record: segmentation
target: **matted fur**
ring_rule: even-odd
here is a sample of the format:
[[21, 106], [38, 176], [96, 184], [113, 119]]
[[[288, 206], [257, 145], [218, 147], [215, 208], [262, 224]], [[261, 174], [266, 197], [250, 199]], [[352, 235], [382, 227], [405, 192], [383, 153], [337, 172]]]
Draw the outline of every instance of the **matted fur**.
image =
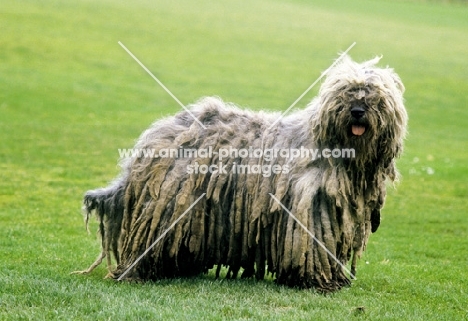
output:
[[[275, 275], [278, 283], [306, 288], [313, 287], [323, 290], [335, 290], [350, 283], [341, 266], [268, 195], [273, 194], [334, 254], [344, 266], [351, 260], [351, 273], [355, 273], [357, 259], [365, 248], [369, 235], [380, 225], [380, 211], [384, 203], [387, 179], [394, 181], [397, 177], [394, 159], [400, 155], [406, 130], [407, 116], [403, 103], [403, 84], [391, 68], [375, 68], [378, 58], [359, 64], [345, 56], [328, 74], [317, 97], [304, 110], [296, 111], [269, 128], [278, 118], [279, 114], [242, 110], [217, 98], [205, 98], [190, 106], [190, 111], [207, 129], [202, 128], [187, 111], [156, 122], [144, 132], [135, 145], [135, 149], [170, 149], [189, 148], [218, 150], [222, 148], [287, 149], [304, 147], [309, 149], [355, 148], [356, 158], [275, 158], [270, 161], [260, 158], [230, 158], [224, 162], [229, 170], [233, 165], [287, 165], [290, 171], [275, 175], [222, 173], [188, 174], [186, 166], [196, 164], [219, 164], [218, 155], [208, 158], [160, 158], [136, 157], [122, 160], [122, 174], [108, 187], [87, 192], [83, 201], [88, 218], [94, 210], [100, 223], [103, 251], [98, 259], [86, 272], [91, 272], [106, 256], [110, 276], [117, 279], [173, 222], [179, 218], [200, 195], [207, 193], [129, 272], [124, 279], [156, 280], [161, 278], [198, 275], [216, 266], [229, 266], [227, 278], [236, 278], [241, 268], [243, 277], [255, 276], [261, 280], [267, 271]], [[350, 112], [357, 103], [365, 107], [365, 116], [357, 121]], [[351, 126], [356, 123], [366, 127], [364, 135], [352, 135]], [[117, 268], [111, 266], [111, 253], [117, 261]]]

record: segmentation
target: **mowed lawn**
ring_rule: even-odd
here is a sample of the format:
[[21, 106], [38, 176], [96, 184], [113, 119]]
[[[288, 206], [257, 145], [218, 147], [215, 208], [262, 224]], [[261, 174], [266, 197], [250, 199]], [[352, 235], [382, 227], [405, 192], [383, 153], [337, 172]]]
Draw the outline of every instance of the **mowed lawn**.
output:
[[[0, 13], [0, 320], [42, 319], [111, 320], [181, 319], [198, 320], [468, 320], [468, 69], [468, 7], [464, 4], [415, 1], [224, 1], [90, 1], [24, 1], [2, 1]], [[352, 42], [357, 44], [349, 53], [356, 61], [383, 55], [381, 64], [394, 67], [406, 85], [406, 104], [410, 119], [405, 153], [398, 163], [403, 178], [394, 190], [390, 185], [380, 230], [370, 238], [368, 247], [359, 264], [357, 279], [351, 286], [331, 295], [277, 286], [272, 280], [215, 280], [212, 273], [192, 279], [167, 280], [143, 284], [116, 283], [102, 278], [107, 273], [104, 264], [89, 276], [68, 275], [72, 271], [87, 268], [100, 252], [96, 221], [91, 224], [91, 234], [86, 233], [81, 212], [81, 202], [84, 191], [105, 185], [118, 174], [118, 148], [131, 148], [142, 131], [156, 119], [178, 112], [182, 108], [119, 46], [118, 40], [128, 47], [185, 105], [207, 95], [216, 95], [251, 109], [285, 110]], [[317, 93], [318, 85], [297, 104], [300, 109]]]

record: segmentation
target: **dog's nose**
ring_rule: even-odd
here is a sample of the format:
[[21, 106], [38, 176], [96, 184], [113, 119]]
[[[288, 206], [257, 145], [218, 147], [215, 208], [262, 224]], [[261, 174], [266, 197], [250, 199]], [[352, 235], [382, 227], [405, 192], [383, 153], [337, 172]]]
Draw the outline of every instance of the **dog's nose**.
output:
[[359, 119], [364, 116], [365, 112], [365, 109], [361, 106], [356, 106], [351, 109], [351, 114], [354, 118]]

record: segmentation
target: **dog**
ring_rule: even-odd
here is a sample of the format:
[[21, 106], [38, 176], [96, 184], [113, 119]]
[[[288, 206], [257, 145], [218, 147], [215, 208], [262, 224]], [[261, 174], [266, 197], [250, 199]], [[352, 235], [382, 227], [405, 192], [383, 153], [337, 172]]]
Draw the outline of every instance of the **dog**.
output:
[[[284, 117], [277, 113], [257, 112], [243, 109], [214, 97], [204, 98], [174, 116], [156, 121], [139, 138], [134, 149], [148, 154], [134, 154], [122, 159], [122, 173], [107, 187], [89, 191], [83, 196], [86, 223], [95, 212], [102, 240], [102, 251], [97, 260], [86, 270], [78, 273], [89, 273], [106, 258], [110, 277], [119, 280], [155, 280], [163, 278], [196, 276], [215, 267], [217, 278], [223, 265], [227, 267], [226, 278], [236, 278], [241, 270], [242, 276], [263, 279], [266, 273], [271, 273], [278, 284], [303, 288], [315, 288], [321, 291], [335, 291], [350, 283], [356, 272], [357, 260], [365, 249], [369, 236], [380, 226], [380, 213], [386, 197], [386, 181], [396, 181], [398, 177], [395, 161], [402, 153], [407, 124], [407, 115], [404, 105], [402, 81], [392, 68], [377, 68], [380, 57], [358, 64], [347, 55], [329, 70], [316, 98], [304, 108]], [[345, 268], [351, 260], [351, 272]], [[112, 267], [112, 256], [118, 266]]]

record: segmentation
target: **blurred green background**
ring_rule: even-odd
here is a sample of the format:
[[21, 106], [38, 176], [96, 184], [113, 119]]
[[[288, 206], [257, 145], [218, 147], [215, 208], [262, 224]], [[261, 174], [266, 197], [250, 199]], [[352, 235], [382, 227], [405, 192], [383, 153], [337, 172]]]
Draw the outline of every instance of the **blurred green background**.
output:
[[[26, 1], [3, 2], [0, 8], [0, 319], [287, 319], [373, 319], [451, 320], [468, 318], [466, 299], [468, 284], [468, 9], [466, 2], [297, 0], [283, 1], [110, 1]], [[329, 296], [276, 286], [271, 280], [258, 283], [252, 280], [218, 281], [210, 274], [196, 279], [165, 281], [142, 285], [118, 284], [101, 278], [106, 274], [104, 265], [89, 276], [70, 276], [68, 272], [87, 267], [99, 253], [100, 247], [96, 234], [86, 235], [80, 210], [82, 195], [86, 190], [105, 185], [117, 174], [118, 148], [130, 148], [143, 130], [156, 119], [175, 113], [182, 108], [118, 45], [120, 40], [186, 105], [204, 96], [214, 95], [251, 109], [284, 110], [353, 42], [357, 43], [349, 54], [358, 62], [383, 54], [381, 64], [393, 67], [406, 85], [406, 105], [410, 118], [405, 153], [398, 163], [403, 178], [396, 190], [390, 187], [380, 230], [370, 238], [368, 248], [359, 264], [358, 278], [351, 287]], [[317, 93], [318, 85], [296, 106], [303, 107]]]

